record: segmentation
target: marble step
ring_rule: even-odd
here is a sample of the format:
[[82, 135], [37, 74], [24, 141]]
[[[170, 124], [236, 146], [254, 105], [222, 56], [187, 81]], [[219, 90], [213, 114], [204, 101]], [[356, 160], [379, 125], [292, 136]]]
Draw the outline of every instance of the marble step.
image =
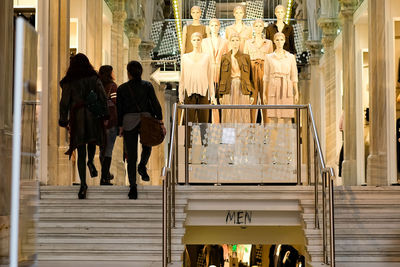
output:
[[[107, 253], [111, 252], [116, 253], [120, 252], [123, 253], [131, 252], [133, 255], [139, 251], [146, 251], [150, 252], [161, 253], [162, 249], [162, 240], [156, 243], [134, 243], [120, 242], [120, 240], [116, 240], [111, 243], [79, 243], [40, 243], [37, 245], [37, 249], [40, 253], [43, 252], [55, 252], [63, 251], [66, 253], [77, 250], [82, 251], [86, 251], [90, 254], [92, 250], [99, 251], [103, 251]], [[180, 244], [172, 243], [172, 250], [179, 250], [183, 252], [184, 246]]]
[[[76, 250], [71, 250], [67, 251], [59, 250], [61, 251], [39, 252], [38, 257], [39, 262], [43, 260], [52, 261], [50, 260], [65, 261], [109, 261], [113, 262], [118, 261], [146, 262], [161, 261], [161, 252], [137, 251], [115, 251], [92, 250], [88, 251]], [[172, 253], [172, 261], [181, 261], [181, 254], [183, 253], [183, 249]]]
[[[134, 228], [157, 227], [162, 227], [161, 220], [152, 220], [148, 219], [144, 220], [139, 219], [137, 220], [133, 219], [127, 220], [117, 220], [113, 221], [107, 220], [102, 221], [98, 220], [88, 221], [78, 221], [74, 220], [70, 221], [64, 221], [54, 220], [48, 219], [50, 220], [41, 220], [38, 225], [39, 228], [47, 227], [52, 227], [75, 228], [96, 228], [98, 227], [103, 229], [111, 226], [117, 228]], [[183, 227], [183, 222], [176, 221], [176, 227]]]
[[[56, 226], [44, 227], [39, 226], [37, 232], [39, 236], [44, 235], [62, 235], [67, 234], [72, 236], [77, 235], [116, 235], [114, 234], [121, 235], [141, 235], [158, 234], [162, 234], [162, 227], [159, 225], [151, 227], [151, 225], [141, 228], [132, 227], [122, 228], [116, 227], [112, 224], [105, 227], [92, 227], [64, 228]], [[172, 233], [183, 235], [185, 232], [185, 228], [175, 228]]]
[[[108, 261], [78, 260], [80, 261], [73, 260], [63, 261], [40, 260], [37, 266], [44, 267], [55, 267], [53, 266], [62, 267], [110, 267], [110, 262]], [[161, 260], [155, 261], [135, 261], [115, 260], [112, 265], [114, 267], [158, 267], [162, 266]]]

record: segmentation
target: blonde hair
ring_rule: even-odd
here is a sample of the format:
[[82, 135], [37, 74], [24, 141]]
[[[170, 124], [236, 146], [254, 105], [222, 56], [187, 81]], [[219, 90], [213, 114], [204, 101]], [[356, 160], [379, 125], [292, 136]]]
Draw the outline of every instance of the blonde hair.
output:
[[281, 37], [283, 37], [286, 42], [286, 38], [285, 34], [284, 34], [281, 32], [277, 32], [274, 36], [273, 38], [274, 42], [276, 38], [280, 36]]
[[200, 6], [192, 6], [191, 11], [191, 13], [194, 9], [198, 9], [201, 13], [201, 9]]
[[235, 6], [234, 10], [233, 8], [233, 13], [235, 13], [237, 9], [242, 9], [243, 12], [245, 12], [245, 10], [243, 6], [241, 5], [237, 5], [239, 6]]
[[216, 18], [212, 18], [211, 20], [210, 18], [209, 25], [213, 22], [217, 22], [219, 26], [221, 26], [220, 21]]
[[230, 35], [229, 40], [229, 41], [233, 40], [231, 39], [235, 37], [239, 38], [240, 41], [240, 35], [237, 33], [232, 33], [232, 35]]
[[286, 8], [282, 5], [277, 5], [275, 8], [274, 13], [276, 13], [279, 8], [282, 8], [285, 13], [286, 13]]
[[253, 25], [254, 28], [255, 24], [260, 23], [263, 25], [264, 25], [264, 21], [261, 19], [257, 19], [253, 22], [252, 26]]
[[201, 41], [203, 38], [202, 34], [198, 32], [194, 32], [191, 36], [191, 39], [194, 39], [192, 38], [196, 36], [200, 37]]

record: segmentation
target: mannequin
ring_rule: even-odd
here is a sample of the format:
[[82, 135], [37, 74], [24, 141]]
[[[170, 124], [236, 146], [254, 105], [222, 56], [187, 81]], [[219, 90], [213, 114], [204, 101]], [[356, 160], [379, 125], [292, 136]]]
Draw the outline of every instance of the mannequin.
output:
[[[283, 33], [276, 33], [274, 37], [274, 41], [276, 48], [274, 53], [266, 55], [264, 70], [264, 102], [265, 102], [271, 105], [282, 104], [286, 104], [288, 105], [298, 103], [298, 75], [296, 63], [294, 55], [284, 50], [285, 36]], [[278, 118], [283, 118], [285, 123], [290, 123], [292, 118], [294, 117], [294, 110], [271, 110], [267, 110], [267, 115], [270, 119], [272, 117], [275, 122], [278, 122]]]
[[[282, 32], [285, 36], [285, 44], [284, 49], [289, 52], [293, 54], [297, 54], [296, 53], [294, 38], [294, 31], [292, 26], [285, 23], [284, 20], [286, 14], [286, 10], [284, 6], [280, 5], [278, 5], [275, 9], [275, 15], [277, 19], [278, 20], [274, 23], [269, 25], [266, 29], [266, 38], [273, 41], [274, 35], [278, 32]], [[274, 44], [274, 49], [276, 48]]]
[[220, 23], [218, 19], [214, 18], [209, 21], [209, 28], [211, 33], [210, 37], [203, 40], [202, 45], [202, 52], [210, 55], [211, 61], [212, 76], [215, 85], [217, 85], [219, 80], [220, 70], [221, 59], [224, 54], [228, 52], [228, 41], [224, 39], [219, 36]]
[[[211, 103], [216, 103], [214, 87], [211, 71], [211, 61], [209, 55], [201, 52], [202, 35], [196, 31], [191, 37], [191, 43], [193, 47], [193, 51], [189, 53], [182, 55], [181, 62], [181, 74], [179, 86], [179, 102], [187, 104], [209, 104], [211, 99]], [[209, 110], [196, 110], [190, 109], [188, 112], [188, 120], [191, 122], [208, 123], [209, 114]]]
[[[239, 49], [240, 45], [240, 37], [237, 33], [233, 33], [230, 38], [229, 43], [232, 50], [223, 56], [221, 62], [221, 70], [218, 93], [221, 104], [229, 105], [230, 104], [251, 104], [255, 101], [252, 95], [254, 90], [252, 82], [251, 67], [251, 63], [249, 55], [241, 53]], [[222, 123], [250, 123], [250, 110], [242, 109], [244, 110], [236, 109], [230, 110], [225, 108], [222, 112]]]
[[233, 11], [235, 19], [235, 24], [231, 25], [226, 28], [226, 39], [229, 40], [234, 33], [238, 34], [240, 39], [240, 46], [239, 48], [240, 52], [243, 52], [244, 46], [245, 41], [252, 38], [252, 29], [244, 24], [242, 20], [244, 16], [245, 12], [243, 6], [236, 6]]
[[[265, 56], [273, 52], [273, 46], [272, 41], [263, 38], [262, 34], [264, 27], [264, 22], [260, 19], [258, 19], [253, 22], [254, 37], [252, 39], [246, 40], [244, 48], [244, 53], [249, 54], [251, 61], [251, 68], [253, 76], [254, 84], [254, 105], [259, 103], [264, 104], [263, 95], [263, 85], [264, 63]], [[255, 124], [258, 110], [251, 110], [251, 122]], [[263, 118], [266, 122], [266, 110], [263, 110]]]
[[202, 39], [207, 37], [207, 30], [206, 26], [201, 24], [200, 21], [201, 14], [201, 10], [199, 6], [193, 6], [191, 9], [191, 15], [193, 20], [192, 24], [183, 27], [182, 36], [182, 41], [183, 39], [181, 54], [189, 53], [193, 51], [193, 48], [191, 42], [191, 37], [194, 32], [198, 32], [202, 35]]

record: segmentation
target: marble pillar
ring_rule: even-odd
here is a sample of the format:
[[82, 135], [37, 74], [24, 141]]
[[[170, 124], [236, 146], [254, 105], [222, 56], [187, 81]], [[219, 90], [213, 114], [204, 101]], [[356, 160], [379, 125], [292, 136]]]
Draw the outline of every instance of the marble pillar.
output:
[[48, 54], [48, 87], [43, 89], [43, 93], [47, 90], [48, 97], [45, 101], [48, 108], [48, 170], [47, 185], [70, 185], [73, 171], [73, 167], [67, 156], [64, 154], [68, 147], [69, 142], [67, 130], [58, 126], [59, 103], [61, 96], [61, 90], [59, 82], [65, 74], [69, 64], [69, 29], [70, 17], [69, 13], [70, 7], [70, 0], [60, 0], [58, 1], [49, 1], [49, 9], [48, 40], [49, 45]]
[[129, 58], [128, 56], [129, 61], [134, 60], [140, 60], [139, 51], [139, 46], [141, 42], [140, 36], [143, 28], [144, 28], [144, 24], [145, 20], [144, 19], [145, 15], [144, 13], [145, 9], [140, 0], [126, 0], [125, 10], [126, 8], [127, 17], [125, 21], [125, 31], [129, 41]]
[[0, 148], [2, 152], [0, 155], [0, 168], [2, 171], [2, 177], [0, 180], [0, 265], [8, 263], [9, 243], [10, 211], [10, 203], [11, 196], [10, 192], [11, 184], [11, 166], [12, 144], [12, 101], [13, 73], [10, 69], [10, 66], [13, 66], [13, 0], [2, 0], [0, 4], [0, 52], [2, 63], [0, 66], [0, 100], [1, 104], [0, 109]]
[[323, 33], [322, 42], [324, 48], [324, 52], [322, 68], [325, 92], [325, 130], [326, 162], [328, 166], [335, 166], [336, 164], [338, 154], [336, 136], [338, 130], [337, 123], [338, 120], [336, 112], [336, 88], [335, 65], [335, 53], [333, 45], [335, 39], [337, 35], [337, 30], [339, 26], [338, 19], [336, 18], [319, 18], [318, 23], [321, 28]]
[[307, 41], [306, 44], [309, 49], [311, 53], [310, 62], [310, 72], [311, 76], [310, 81], [310, 86], [309, 103], [311, 103], [314, 115], [315, 122], [320, 139], [322, 147], [324, 147], [324, 135], [323, 133], [325, 129], [323, 128], [324, 120], [324, 116], [322, 116], [324, 108], [324, 103], [323, 99], [324, 95], [324, 89], [321, 85], [321, 72], [320, 63], [322, 44], [320, 41]]
[[353, 21], [353, 15], [356, 8], [357, 2], [356, 0], [340, 0], [341, 6], [340, 15], [341, 13], [342, 20], [343, 66], [343, 99], [344, 121], [344, 152], [343, 171], [342, 176], [344, 185], [357, 185], [357, 154], [356, 125], [356, 113], [354, 112], [356, 105], [356, 91], [355, 68], [355, 31]]
[[113, 66], [116, 78], [116, 83], [120, 84], [124, 82], [123, 78], [125, 69], [123, 62], [124, 62], [123, 36], [124, 34], [124, 22], [126, 18], [126, 13], [124, 7], [124, 0], [115, 0], [113, 4], [112, 15], [113, 13], [113, 23], [111, 27], [111, 43], [112, 41], [111, 48], [111, 65]]
[[91, 63], [97, 71], [102, 64], [102, 42], [98, 40], [102, 40], [103, 13], [103, 6], [102, 1], [94, 0], [86, 0], [86, 47], [85, 51]]
[[370, 154], [367, 161], [367, 185], [388, 185], [388, 128], [389, 124], [388, 95], [389, 90], [393, 90], [392, 86], [388, 83], [389, 79], [389, 73], [392, 69], [387, 66], [392, 58], [387, 59], [387, 54], [389, 42], [393, 42], [388, 37], [388, 31], [386, 25], [387, 18], [390, 13], [388, 5], [385, 1], [373, 0], [369, 0], [369, 17], [368, 26], [371, 33], [375, 33], [369, 39], [369, 70], [370, 114]]

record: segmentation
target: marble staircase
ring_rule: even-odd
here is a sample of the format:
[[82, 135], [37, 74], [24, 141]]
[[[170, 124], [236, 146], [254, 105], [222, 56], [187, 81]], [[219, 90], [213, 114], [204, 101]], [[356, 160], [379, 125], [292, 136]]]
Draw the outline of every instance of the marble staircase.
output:
[[[336, 266], [341, 267], [357, 267], [361, 266], [372, 267], [385, 267], [400, 266], [400, 187], [380, 187], [364, 186], [344, 187], [335, 187], [335, 228]], [[322, 266], [322, 231], [314, 228], [314, 201], [302, 200], [300, 202], [303, 209], [304, 232], [306, 237], [307, 251], [310, 256], [310, 266]]]
[[[156, 267], [161, 266], [162, 238], [162, 194], [160, 186], [138, 186], [139, 200], [128, 200], [128, 187], [115, 186], [105, 187], [89, 187], [86, 200], [77, 200], [77, 193], [80, 187], [69, 187], [41, 187], [40, 196], [38, 235], [37, 245], [39, 266], [56, 266], [60, 267], [69, 266], [111, 266]], [[182, 239], [185, 232], [182, 226], [185, 216], [183, 208], [185, 204], [185, 200], [177, 200], [176, 216], [177, 229], [173, 230], [172, 249], [172, 258], [174, 263], [180, 263], [183, 250]]]

